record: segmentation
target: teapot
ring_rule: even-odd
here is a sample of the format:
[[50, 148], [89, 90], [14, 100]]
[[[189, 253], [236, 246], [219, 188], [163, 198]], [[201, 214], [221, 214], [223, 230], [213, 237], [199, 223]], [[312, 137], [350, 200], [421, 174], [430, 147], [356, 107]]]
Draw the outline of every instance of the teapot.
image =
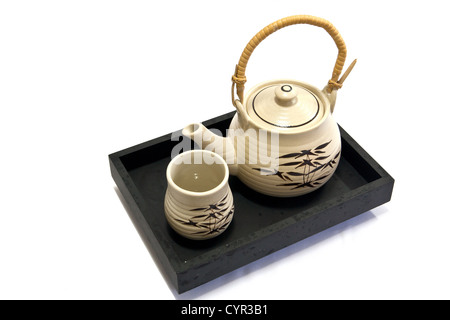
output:
[[[220, 154], [227, 162], [230, 174], [235, 175], [248, 187], [262, 194], [278, 197], [293, 197], [309, 193], [323, 186], [331, 177], [337, 168], [341, 154], [341, 142], [339, 128], [332, 116], [336, 100], [336, 94], [356, 63], [355, 59], [339, 80], [346, 58], [346, 46], [340, 34], [330, 22], [321, 18], [305, 15], [297, 15], [278, 20], [265, 27], [250, 40], [242, 54], [232, 77], [232, 102], [237, 111], [231, 122], [226, 138], [219, 135], [199, 123], [190, 124], [181, 131], [183, 135], [197, 142], [202, 149], [208, 149]], [[324, 28], [334, 41], [338, 49], [338, 54], [331, 78], [322, 90], [304, 82], [286, 79], [266, 81], [255, 86], [244, 95], [246, 78], [245, 72], [248, 61], [255, 48], [268, 36], [278, 30], [294, 24], [308, 24]]]

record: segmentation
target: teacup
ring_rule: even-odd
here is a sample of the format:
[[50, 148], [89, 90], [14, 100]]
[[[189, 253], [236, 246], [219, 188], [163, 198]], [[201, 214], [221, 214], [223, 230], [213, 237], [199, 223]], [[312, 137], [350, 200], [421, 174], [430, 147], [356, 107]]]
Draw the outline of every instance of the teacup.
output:
[[182, 236], [195, 240], [210, 239], [220, 234], [227, 229], [232, 220], [234, 212], [233, 196], [228, 184], [229, 172], [228, 167], [224, 159], [217, 154], [206, 150], [192, 150], [180, 154], [173, 158], [167, 168], [166, 174], [168, 185], [164, 205], [166, 218], [172, 229]]

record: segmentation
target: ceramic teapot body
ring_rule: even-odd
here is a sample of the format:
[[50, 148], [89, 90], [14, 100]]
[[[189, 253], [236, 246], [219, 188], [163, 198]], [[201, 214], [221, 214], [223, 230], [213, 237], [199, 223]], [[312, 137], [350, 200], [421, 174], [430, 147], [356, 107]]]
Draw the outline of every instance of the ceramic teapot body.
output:
[[241, 112], [237, 112], [232, 120], [226, 137], [222, 137], [199, 123], [186, 126], [183, 130], [183, 134], [196, 142], [204, 149], [210, 150], [219, 154], [227, 161], [231, 174], [236, 176], [250, 188], [263, 194], [279, 197], [290, 197], [302, 195], [315, 190], [328, 181], [336, 169], [340, 159], [341, 143], [339, 129], [331, 114], [331, 103], [325, 94], [309, 85], [291, 80], [278, 80], [262, 83], [251, 90], [244, 103], [249, 104], [249, 99], [268, 86], [285, 86], [300, 85], [305, 86], [317, 95], [322, 112], [317, 113], [316, 120], [294, 129], [290, 128], [279, 128], [270, 130], [270, 126], [264, 126]]
[[[237, 111], [224, 138], [198, 123], [186, 126], [181, 133], [192, 139], [203, 148], [216, 152], [226, 160], [232, 175], [237, 175], [242, 182], [255, 191], [271, 196], [282, 197], [290, 197], [302, 195], [315, 190], [325, 184], [336, 170], [341, 154], [341, 140], [338, 126], [332, 117], [337, 91], [353, 67], [354, 62], [345, 73], [342, 78], [338, 80], [346, 54], [345, 44], [337, 31], [327, 20], [309, 16], [294, 16], [277, 21], [260, 31], [249, 43], [243, 53], [233, 76], [232, 101]], [[268, 81], [255, 86], [244, 96], [245, 68], [250, 54], [259, 43], [271, 33], [285, 26], [297, 23], [308, 23], [323, 27], [331, 34], [339, 49], [339, 53], [332, 78], [322, 91], [304, 82], [287, 79]], [[233, 95], [236, 86], [238, 99]]]

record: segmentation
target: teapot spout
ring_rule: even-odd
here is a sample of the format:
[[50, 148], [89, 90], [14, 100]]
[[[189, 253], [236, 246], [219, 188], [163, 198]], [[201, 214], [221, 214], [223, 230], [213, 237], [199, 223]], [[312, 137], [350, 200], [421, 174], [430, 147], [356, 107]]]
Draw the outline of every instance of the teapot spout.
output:
[[183, 136], [189, 138], [195, 142], [201, 149], [213, 151], [222, 157], [226, 161], [231, 175], [237, 175], [238, 171], [238, 167], [236, 159], [236, 155], [234, 146], [233, 141], [230, 137], [223, 137], [220, 130], [216, 129], [211, 129], [206, 128], [203, 124], [199, 123], [193, 123], [186, 126], [182, 131]]

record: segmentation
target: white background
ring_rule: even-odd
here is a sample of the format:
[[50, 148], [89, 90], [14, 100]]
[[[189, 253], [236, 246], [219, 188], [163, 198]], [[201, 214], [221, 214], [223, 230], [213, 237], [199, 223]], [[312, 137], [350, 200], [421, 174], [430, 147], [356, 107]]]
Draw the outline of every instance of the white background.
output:
[[[203, 1], [3, 1], [0, 5], [0, 166], [0, 299], [406, 299], [450, 298], [450, 218], [448, 205], [449, 161], [449, 85], [450, 63], [448, 8], [443, 1], [255, 1], [230, 0], [221, 2]], [[109, 171], [108, 154], [115, 152], [176, 130], [193, 121], [203, 121], [233, 110], [230, 100], [230, 79], [240, 55], [248, 40], [263, 27], [280, 18], [296, 14], [311, 14], [331, 20], [344, 37], [348, 50], [347, 66], [355, 57], [359, 61], [339, 93], [334, 117], [396, 180], [392, 201], [360, 216], [239, 269], [180, 296], [168, 285], [129, 219]], [[259, 82], [282, 77], [302, 80], [322, 88], [330, 78], [337, 51], [326, 31], [311, 26], [292, 26], [276, 33], [263, 42], [250, 59], [247, 71], [247, 89]]]

